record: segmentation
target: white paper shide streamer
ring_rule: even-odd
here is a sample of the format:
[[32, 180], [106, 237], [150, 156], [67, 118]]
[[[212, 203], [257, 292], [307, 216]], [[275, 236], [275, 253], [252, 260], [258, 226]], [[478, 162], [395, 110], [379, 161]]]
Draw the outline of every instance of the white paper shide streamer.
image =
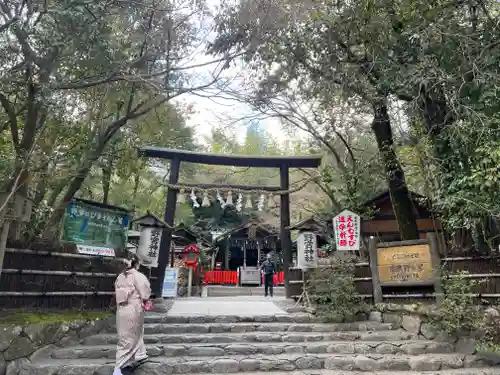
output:
[[241, 212], [243, 205], [243, 194], [240, 193], [239, 192], [237, 201], [236, 206], [236, 210], [239, 212]]
[[233, 198], [232, 191], [229, 191], [227, 194], [226, 201], [226, 205], [231, 205], [232, 207], [233, 203]]
[[226, 205], [226, 203], [220, 193], [218, 189], [217, 191], [216, 196], [216, 198], [219, 202], [222, 209], [224, 209]]
[[193, 207], [195, 208], [199, 208], [200, 206], [200, 205], [197, 200], [196, 194], [194, 188], [191, 192], [190, 199], [191, 199], [193, 203]]
[[251, 196], [252, 195], [248, 194], [246, 199], [245, 208], [250, 209], [252, 208], [252, 201]]
[[263, 194], [261, 194], [259, 198], [258, 205], [257, 204], [258, 210], [259, 211], [263, 211], [264, 207], [265, 195]]

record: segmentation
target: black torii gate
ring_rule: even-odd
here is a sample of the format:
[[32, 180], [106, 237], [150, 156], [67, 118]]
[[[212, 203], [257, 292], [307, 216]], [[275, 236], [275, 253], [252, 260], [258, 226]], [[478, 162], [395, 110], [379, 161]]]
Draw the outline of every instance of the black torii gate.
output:
[[243, 167], [280, 168], [280, 186], [248, 186], [201, 184], [189, 184], [189, 188], [215, 188], [226, 189], [231, 188], [243, 190], [279, 191], [283, 192], [280, 197], [280, 233], [284, 270], [286, 294], [287, 298], [291, 298], [289, 286], [289, 270], [292, 263], [292, 245], [289, 227], [290, 219], [289, 168], [316, 168], [320, 166], [322, 156], [316, 155], [291, 157], [277, 156], [268, 157], [258, 156], [230, 155], [202, 153], [154, 147], [144, 147], [139, 150], [141, 156], [170, 160], [169, 184], [164, 219], [169, 227], [165, 228], [162, 236], [159, 254], [157, 279], [153, 286], [153, 292], [157, 297], [161, 296], [165, 271], [168, 264], [178, 191], [171, 185], [177, 185], [179, 176], [181, 162], [187, 162], [201, 164]]

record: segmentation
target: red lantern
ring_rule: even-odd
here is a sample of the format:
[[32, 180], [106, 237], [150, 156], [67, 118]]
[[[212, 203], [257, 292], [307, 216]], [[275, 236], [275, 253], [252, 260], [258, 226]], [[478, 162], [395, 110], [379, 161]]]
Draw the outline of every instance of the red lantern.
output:
[[186, 247], [183, 252], [183, 256], [185, 264], [188, 267], [194, 267], [198, 264], [199, 258], [200, 249], [194, 244], [191, 244]]

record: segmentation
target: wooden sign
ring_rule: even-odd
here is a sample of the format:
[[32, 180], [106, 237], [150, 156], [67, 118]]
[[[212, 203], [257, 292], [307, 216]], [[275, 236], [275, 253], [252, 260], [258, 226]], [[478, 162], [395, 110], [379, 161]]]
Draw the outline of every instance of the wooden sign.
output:
[[388, 247], [377, 248], [377, 263], [380, 282], [381, 286], [412, 285], [418, 285], [433, 284], [435, 279], [430, 248], [429, 244], [419, 244], [417, 245]]
[[372, 274], [373, 296], [373, 300], [375, 304], [383, 302], [384, 296], [382, 292], [382, 287], [428, 286], [433, 284], [436, 300], [442, 301], [444, 293], [441, 285], [439, 244], [435, 233], [427, 233], [427, 239], [403, 241], [386, 243], [378, 243], [376, 237], [371, 237], [369, 242], [370, 264], [370, 269]]
[[355, 213], [348, 210], [344, 210], [333, 218], [333, 224], [336, 241], [336, 251], [359, 251], [360, 247], [360, 232], [361, 228], [360, 221], [360, 216]]

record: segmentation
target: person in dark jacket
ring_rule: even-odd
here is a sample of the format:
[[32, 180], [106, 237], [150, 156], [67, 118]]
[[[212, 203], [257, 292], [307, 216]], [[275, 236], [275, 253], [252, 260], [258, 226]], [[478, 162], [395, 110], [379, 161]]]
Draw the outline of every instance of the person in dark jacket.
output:
[[273, 280], [275, 271], [275, 267], [271, 260], [271, 255], [267, 253], [267, 258], [262, 264], [260, 268], [260, 269], [264, 275], [264, 279], [265, 295], [267, 298], [269, 292], [271, 297], [273, 297]]

